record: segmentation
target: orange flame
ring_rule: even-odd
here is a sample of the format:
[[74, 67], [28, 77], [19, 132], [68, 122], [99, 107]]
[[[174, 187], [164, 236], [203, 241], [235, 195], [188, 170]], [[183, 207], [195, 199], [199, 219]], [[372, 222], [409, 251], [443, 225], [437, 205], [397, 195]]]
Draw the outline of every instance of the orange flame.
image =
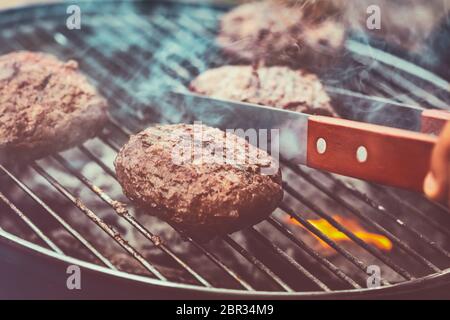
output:
[[[367, 243], [373, 245], [382, 250], [388, 251], [392, 249], [393, 246], [391, 241], [386, 236], [368, 232], [355, 220], [337, 215], [333, 216], [334, 221], [335, 220], [358, 237]], [[312, 225], [326, 235], [331, 239], [337, 242], [351, 242], [351, 239], [331, 225], [326, 219], [318, 219], [316, 220], [312, 219], [308, 220]], [[324, 249], [330, 250], [331, 248], [329, 245], [315, 235], [313, 235], [320, 243]], [[287, 220], [292, 224], [300, 226], [304, 228], [295, 218], [291, 217]]]

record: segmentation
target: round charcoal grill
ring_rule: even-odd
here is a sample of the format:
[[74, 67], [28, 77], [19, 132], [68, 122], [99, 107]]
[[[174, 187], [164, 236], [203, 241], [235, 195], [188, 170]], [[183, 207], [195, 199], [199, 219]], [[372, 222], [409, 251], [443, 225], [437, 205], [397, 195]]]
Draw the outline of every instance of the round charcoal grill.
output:
[[[208, 243], [200, 243], [154, 217], [138, 214], [122, 195], [111, 165], [117, 151], [130, 134], [155, 123], [193, 122], [192, 117], [160, 102], [166, 92], [185, 89], [191, 79], [208, 68], [236, 62], [223, 55], [214, 43], [219, 19], [229, 8], [216, 6], [162, 2], [93, 2], [78, 3], [82, 11], [81, 30], [69, 30], [66, 26], [67, 4], [37, 6], [0, 12], [0, 54], [18, 50], [46, 51], [65, 60], [74, 59], [111, 104], [111, 119], [101, 135], [78, 147], [20, 167], [0, 167], [0, 282], [0, 297], [171, 298], [255, 297], [330, 298], [372, 298], [444, 296], [450, 292], [450, 225], [448, 209], [416, 194], [337, 176], [282, 162], [285, 196], [283, 202], [270, 218], [253, 227]], [[375, 96], [380, 107], [407, 104], [415, 108], [448, 108], [450, 99], [448, 82], [402, 57], [370, 46], [355, 34], [346, 42], [347, 55], [342, 65], [321, 75], [341, 113], [371, 120], [360, 110], [358, 104], [338, 106], [341, 92], [356, 92], [362, 107], [364, 99]], [[82, 290], [67, 290], [68, 265], [81, 267]], [[345, 241], [337, 239], [317, 225], [318, 220], [333, 228]], [[391, 245], [389, 249], [377, 246], [380, 241], [370, 241], [363, 235], [371, 235]], [[370, 277], [374, 269], [381, 277]]]

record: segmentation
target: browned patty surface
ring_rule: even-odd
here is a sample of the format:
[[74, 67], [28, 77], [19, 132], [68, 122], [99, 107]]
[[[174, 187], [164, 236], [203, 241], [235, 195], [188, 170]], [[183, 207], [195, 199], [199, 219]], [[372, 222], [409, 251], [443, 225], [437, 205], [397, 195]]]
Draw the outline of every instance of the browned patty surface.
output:
[[[115, 166], [117, 177], [126, 196], [149, 214], [156, 215], [179, 226], [197, 238], [207, 239], [214, 235], [227, 233], [266, 218], [277, 206], [283, 195], [281, 184], [281, 172], [278, 168], [275, 175], [265, 175], [261, 173], [261, 168], [269, 166], [274, 160], [265, 152], [249, 144], [245, 140], [234, 135], [227, 135], [221, 130], [196, 124], [197, 128], [201, 128], [201, 135], [194, 135], [194, 125], [178, 124], [151, 127], [131, 137], [128, 143], [122, 147], [115, 161]], [[234, 150], [247, 150], [249, 157], [246, 162], [240, 161], [225, 164], [223, 155], [204, 153], [201, 161], [196, 160], [183, 163], [174, 161], [172, 150], [182, 142], [191, 141], [197, 145], [220, 148], [226, 140], [233, 141]], [[194, 160], [193, 153], [185, 152], [190, 155], [188, 160]]]
[[319, 79], [313, 74], [300, 70], [293, 70], [286, 67], [264, 67], [256, 69], [250, 66], [225, 66], [208, 70], [200, 75], [190, 83], [190, 90], [200, 94], [223, 99], [233, 100], [275, 107], [293, 111], [332, 116], [337, 116], [330, 103], [330, 99]]
[[282, 1], [268, 0], [243, 4], [233, 9], [222, 18], [219, 34], [217, 40], [224, 51], [237, 58], [242, 62], [253, 62], [260, 61], [267, 65], [287, 64], [294, 67], [301, 66], [313, 69], [320, 69], [335, 62], [342, 50], [346, 34], [346, 29], [344, 25], [329, 9], [331, 1], [319, 1], [313, 7], [304, 5], [304, 1], [286, 3]]
[[79, 71], [78, 64], [74, 61], [62, 62], [50, 54], [21, 51], [0, 56], [0, 159], [5, 160], [16, 159], [23, 160], [37, 158], [71, 147], [95, 136], [105, 123], [107, 116], [107, 104], [105, 100]]

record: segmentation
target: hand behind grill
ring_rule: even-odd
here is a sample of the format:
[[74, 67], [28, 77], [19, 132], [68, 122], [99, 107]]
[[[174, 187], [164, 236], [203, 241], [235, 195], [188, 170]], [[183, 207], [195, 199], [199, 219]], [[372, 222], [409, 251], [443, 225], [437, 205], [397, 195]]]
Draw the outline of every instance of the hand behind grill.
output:
[[447, 203], [450, 208], [450, 186], [449, 188], [450, 180], [450, 122], [448, 122], [441, 133], [440, 137], [434, 149], [432, 154], [430, 171], [424, 181], [424, 192], [429, 198], [433, 200]]

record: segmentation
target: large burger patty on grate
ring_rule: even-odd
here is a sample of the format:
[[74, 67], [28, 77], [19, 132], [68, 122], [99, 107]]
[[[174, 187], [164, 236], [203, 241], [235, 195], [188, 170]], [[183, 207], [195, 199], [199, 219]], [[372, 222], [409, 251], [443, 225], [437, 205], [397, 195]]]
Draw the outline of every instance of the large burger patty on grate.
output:
[[[251, 145], [243, 139], [233, 134], [199, 124], [190, 125], [184, 124], [151, 127], [131, 137], [128, 143], [122, 147], [115, 161], [116, 174], [126, 196], [146, 212], [160, 217], [179, 226], [193, 236], [203, 241], [216, 235], [232, 232], [266, 218], [277, 206], [283, 196], [281, 184], [281, 172], [275, 164], [275, 160], [265, 152]], [[274, 168], [271, 174], [267, 171], [262, 172], [262, 168]], [[185, 157], [183, 161], [176, 157], [182, 153]], [[228, 149], [231, 153], [226, 156]], [[221, 154], [218, 150], [225, 150]]]
[[293, 66], [304, 66], [314, 69], [320, 69], [334, 63], [342, 52], [343, 46], [346, 36], [346, 26], [336, 17], [338, 9], [334, 7], [334, 1], [315, 1], [305, 5], [305, 1], [295, 2], [269, 0], [244, 4], [237, 7], [224, 16], [221, 21], [221, 25], [217, 41], [224, 51], [242, 62], [250, 62], [261, 61], [267, 65], [287, 64]]
[[107, 104], [105, 100], [79, 71], [76, 61], [61, 62], [55, 57], [49, 54], [21, 51], [0, 56], [0, 157], [4, 160], [16, 159], [21, 160], [37, 158], [74, 146], [96, 135], [107, 119]]
[[191, 82], [190, 87], [191, 91], [201, 94], [217, 98], [239, 101], [275, 107], [293, 111], [322, 115], [333, 116], [337, 115], [330, 103], [330, 99], [319, 79], [316, 75], [299, 70], [292, 70], [286, 67], [264, 67], [256, 69], [250, 66], [224, 66], [215, 69], [211, 69], [201, 74]]

